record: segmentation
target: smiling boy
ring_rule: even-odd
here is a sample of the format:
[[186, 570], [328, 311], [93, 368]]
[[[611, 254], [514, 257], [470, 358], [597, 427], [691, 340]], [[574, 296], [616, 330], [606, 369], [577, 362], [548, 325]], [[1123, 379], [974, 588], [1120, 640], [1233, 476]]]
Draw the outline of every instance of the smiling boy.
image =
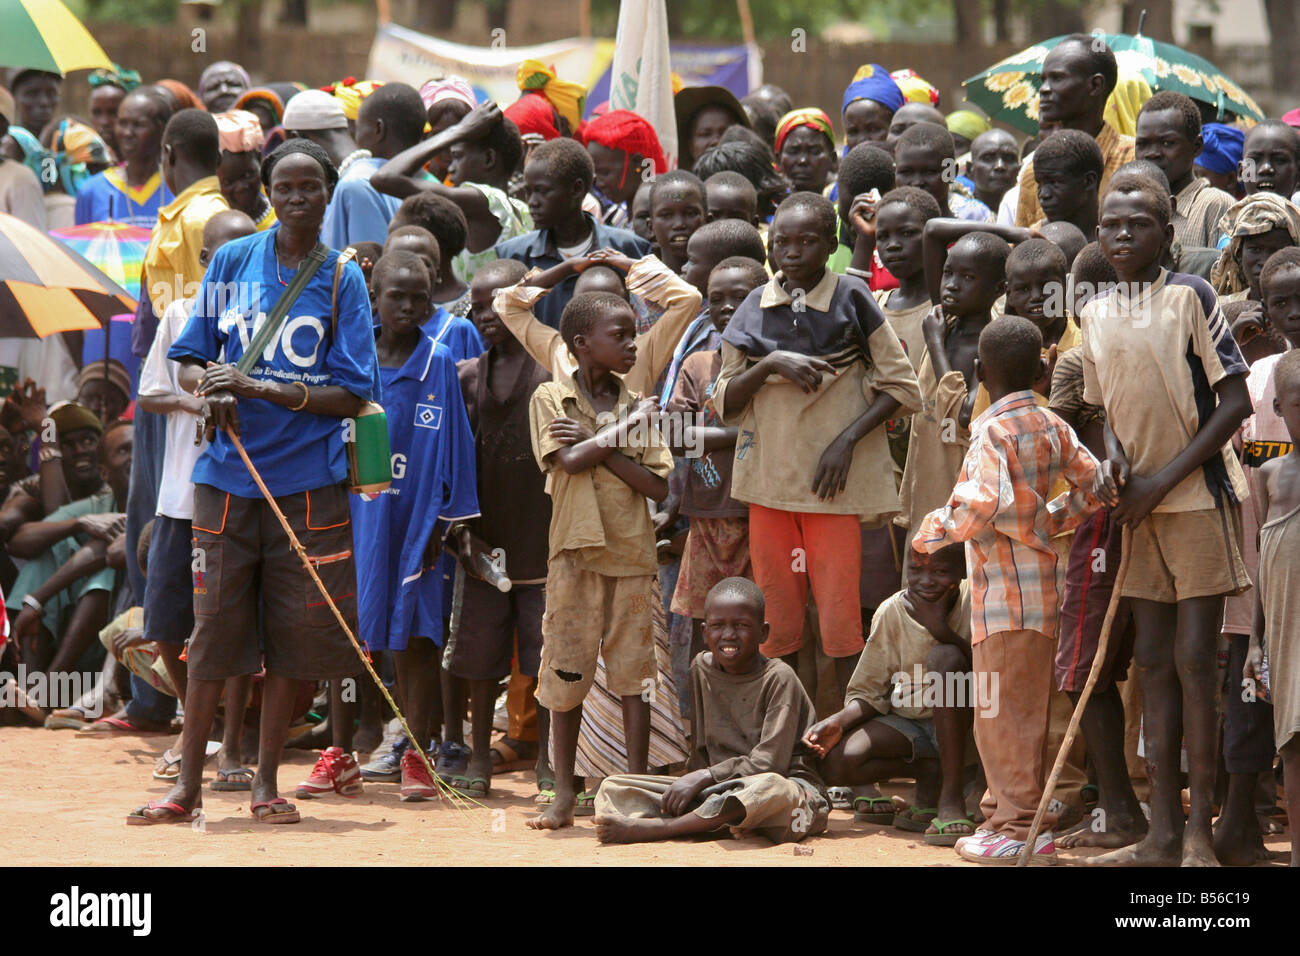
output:
[[723, 334], [722, 364], [712, 397], [723, 424], [739, 426], [733, 474], [733, 497], [750, 505], [751, 552], [756, 579], [768, 599], [771, 630], [764, 652], [770, 656], [792, 655], [802, 647], [808, 588], [816, 596], [823, 649], [834, 659], [841, 692], [863, 645], [859, 599], [861, 555], [860, 523], [876, 526], [898, 513], [897, 494], [883, 424], [904, 408], [913, 409], [921, 404], [916, 377], [900, 343], [862, 280], [829, 272], [825, 265], [837, 241], [835, 207], [821, 196], [806, 192], [793, 195], [779, 206], [772, 227], [771, 256], [779, 273], [745, 299]]
[[693, 723], [691, 754], [685, 776], [618, 775], [605, 778], [596, 797], [597, 838], [606, 843], [646, 842], [703, 833], [728, 827], [739, 837], [755, 830], [775, 842], [796, 842], [825, 830], [830, 809], [812, 752], [800, 737], [815, 717], [813, 705], [792, 669], [779, 660], [765, 658], [758, 650], [768, 634], [763, 593], [752, 581], [732, 577], [717, 583], [706, 597], [704, 634], [709, 651], [694, 658], [690, 671]]

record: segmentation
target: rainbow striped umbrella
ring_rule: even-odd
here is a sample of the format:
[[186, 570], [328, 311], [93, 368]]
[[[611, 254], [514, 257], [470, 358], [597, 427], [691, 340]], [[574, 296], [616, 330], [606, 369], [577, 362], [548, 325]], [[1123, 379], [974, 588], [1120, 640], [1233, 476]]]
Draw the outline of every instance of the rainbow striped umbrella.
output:
[[62, 75], [74, 70], [101, 68], [112, 69], [113, 65], [109, 57], [78, 18], [59, 0], [0, 0], [0, 62], [6, 66], [42, 70]]
[[132, 292], [139, 289], [144, 257], [151, 237], [150, 229], [112, 221], [105, 221], [53, 230], [49, 234], [85, 258], [119, 286]]
[[0, 212], [0, 337], [46, 337], [54, 333], [101, 328], [115, 315], [136, 310], [136, 302], [127, 292], [79, 253], [15, 217]]

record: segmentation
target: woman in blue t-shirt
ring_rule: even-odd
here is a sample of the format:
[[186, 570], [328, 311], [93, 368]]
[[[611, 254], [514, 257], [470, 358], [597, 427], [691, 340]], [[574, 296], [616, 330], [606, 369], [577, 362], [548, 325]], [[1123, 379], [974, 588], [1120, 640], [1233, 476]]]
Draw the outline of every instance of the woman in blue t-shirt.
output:
[[[323, 150], [306, 140], [290, 140], [271, 153], [262, 170], [278, 226], [225, 244], [213, 255], [186, 327], [167, 355], [181, 364], [179, 383], [205, 400], [204, 419], [212, 442], [194, 466], [194, 631], [188, 646], [188, 683], [180, 778], [165, 799], [137, 809], [127, 819], [133, 824], [191, 821], [200, 800], [204, 747], [225, 678], [266, 670], [258, 769], [252, 783], [251, 808], [256, 820], [268, 823], [297, 823], [299, 812], [277, 794], [276, 777], [298, 681], [332, 679], [335, 688], [362, 669], [350, 642], [300, 561], [226, 432], [236, 433], [350, 626], [356, 629], [355, 581], [344, 442], [353, 417], [380, 394], [369, 301], [360, 268], [351, 262], [340, 271], [336, 304], [332, 293], [338, 253], [332, 250], [289, 309], [281, 328], [246, 375], [235, 364], [317, 245], [324, 212], [338, 173]], [[350, 739], [353, 719], [334, 710], [335, 746], [326, 750], [299, 794], [312, 795], [331, 789], [352, 796], [362, 789]]]

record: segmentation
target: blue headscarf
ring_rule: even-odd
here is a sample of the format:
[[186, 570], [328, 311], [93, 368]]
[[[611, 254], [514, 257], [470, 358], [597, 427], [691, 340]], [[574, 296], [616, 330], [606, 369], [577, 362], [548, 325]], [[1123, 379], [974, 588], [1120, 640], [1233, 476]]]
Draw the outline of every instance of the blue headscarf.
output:
[[21, 126], [11, 125], [7, 132], [24, 153], [23, 163], [34, 171], [44, 191], [48, 192], [53, 183], [49, 176], [54, 167], [45, 160], [52, 159], [52, 155], [29, 130]]
[[896, 111], [905, 101], [904, 95], [898, 84], [891, 76], [889, 72], [879, 65], [869, 64], [859, 68], [845, 91], [842, 102], [842, 112], [848, 108], [854, 101], [865, 99], [880, 103], [892, 112]]
[[1203, 151], [1195, 159], [1194, 164], [1216, 174], [1226, 174], [1236, 169], [1243, 156], [1245, 134], [1241, 129], [1221, 123], [1207, 123], [1202, 125]]

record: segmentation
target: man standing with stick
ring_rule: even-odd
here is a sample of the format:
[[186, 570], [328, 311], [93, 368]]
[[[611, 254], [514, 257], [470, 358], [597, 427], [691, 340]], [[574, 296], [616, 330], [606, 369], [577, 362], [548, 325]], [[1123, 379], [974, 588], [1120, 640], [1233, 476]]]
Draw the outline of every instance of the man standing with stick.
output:
[[[193, 821], [200, 799], [204, 747], [225, 678], [266, 669], [257, 777], [253, 780], [251, 811], [260, 823], [294, 823], [299, 811], [277, 794], [277, 772], [288, 729], [295, 681], [331, 679], [338, 685], [362, 669], [356, 651], [284, 533], [274, 510], [284, 513], [314, 569], [351, 626], [355, 627], [355, 574], [347, 493], [345, 445], [353, 417], [380, 392], [370, 310], [361, 270], [348, 264], [334, 281], [338, 254], [319, 244], [320, 226], [338, 174], [325, 152], [310, 142], [292, 139], [267, 159], [262, 174], [280, 226], [222, 246], [208, 268], [189, 324], [168, 354], [182, 364], [180, 384], [204, 399], [211, 444], [195, 467], [194, 633], [188, 644], [189, 681], [180, 779], [164, 799], [136, 809], [127, 818], [131, 825]], [[266, 502], [231, 435], [239, 436], [275, 502]], [[352, 780], [356, 760], [341, 749], [331, 764], [339, 780]], [[241, 362], [246, 351], [258, 358]]]

